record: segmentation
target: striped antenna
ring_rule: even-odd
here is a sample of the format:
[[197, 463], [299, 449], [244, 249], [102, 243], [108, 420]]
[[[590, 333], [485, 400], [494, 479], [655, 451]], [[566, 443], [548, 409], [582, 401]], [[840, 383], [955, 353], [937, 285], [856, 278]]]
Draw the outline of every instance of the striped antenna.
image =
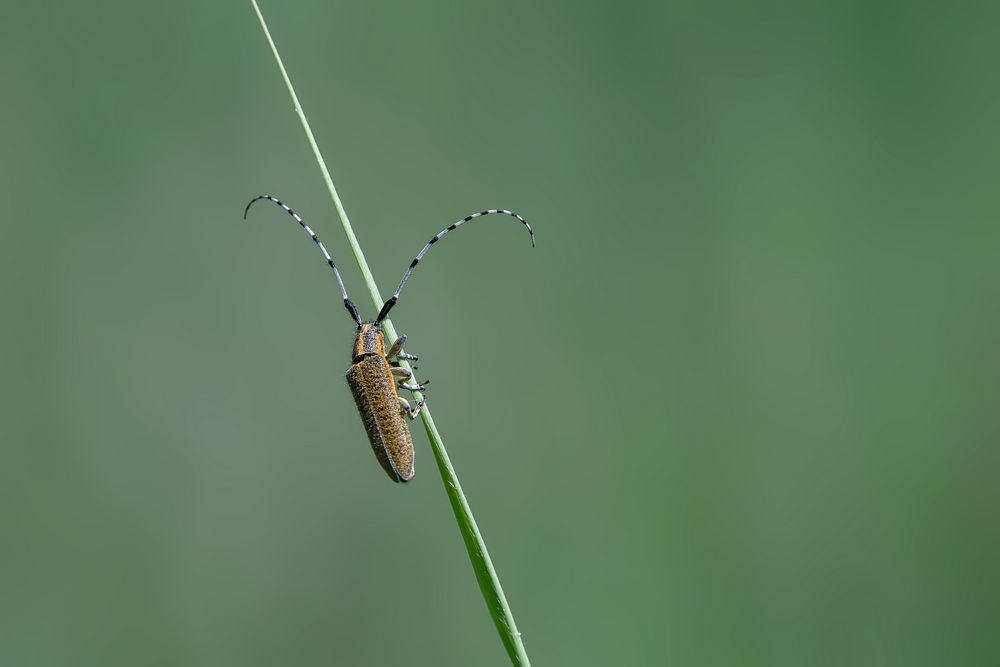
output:
[[349, 298], [341, 277], [328, 251], [310, 227], [291, 209], [285, 204], [271, 195], [261, 195], [252, 199], [248, 204], [244, 213], [245, 221], [250, 208], [256, 201], [263, 199], [269, 200], [282, 208], [306, 231], [322, 252], [326, 261], [335, 275], [345, 306], [359, 327], [363, 324], [356, 308]]
[[440, 240], [443, 236], [462, 225], [470, 221], [483, 216], [495, 214], [501, 214], [513, 217], [520, 221], [527, 229], [531, 237], [532, 248], [535, 244], [533, 231], [527, 221], [517, 213], [503, 209], [490, 209], [471, 214], [452, 224], [434, 236], [415, 257], [405, 272], [393, 295], [384, 303], [375, 321], [376, 325], [383, 321], [397, 301], [400, 293], [411, 273], [433, 244]]

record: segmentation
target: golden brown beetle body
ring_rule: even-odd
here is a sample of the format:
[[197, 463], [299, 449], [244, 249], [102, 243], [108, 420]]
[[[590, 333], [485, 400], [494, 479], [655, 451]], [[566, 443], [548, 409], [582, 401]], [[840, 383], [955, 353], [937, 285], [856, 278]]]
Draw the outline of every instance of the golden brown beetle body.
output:
[[353, 362], [346, 376], [373, 450], [379, 462], [390, 478], [397, 482], [408, 482], [414, 475], [414, 447], [397, 392], [395, 379], [386, 353], [384, 335], [379, 326], [367, 322], [359, 328], [354, 347]]
[[414, 447], [404, 416], [412, 420], [419, 414], [424, 404], [423, 398], [412, 405], [397, 393], [397, 387], [410, 391], [424, 393], [428, 381], [418, 382], [404, 362], [418, 359], [402, 350], [406, 335], [399, 336], [387, 351], [381, 324], [397, 302], [402, 289], [414, 269], [432, 247], [447, 234], [470, 221], [484, 216], [500, 214], [515, 218], [526, 227], [534, 247], [534, 234], [526, 220], [516, 213], [505, 209], [488, 209], [467, 215], [436, 234], [415, 257], [405, 271], [394, 293], [383, 304], [374, 322], [363, 323], [356, 307], [349, 298], [341, 276], [330, 254], [309, 225], [289, 207], [271, 195], [261, 195], [251, 199], [244, 212], [244, 220], [251, 206], [258, 200], [268, 200], [281, 207], [298, 223], [320, 250], [334, 275], [345, 307], [358, 327], [351, 366], [346, 376], [375, 455], [390, 478], [396, 482], [407, 482], [414, 477]]

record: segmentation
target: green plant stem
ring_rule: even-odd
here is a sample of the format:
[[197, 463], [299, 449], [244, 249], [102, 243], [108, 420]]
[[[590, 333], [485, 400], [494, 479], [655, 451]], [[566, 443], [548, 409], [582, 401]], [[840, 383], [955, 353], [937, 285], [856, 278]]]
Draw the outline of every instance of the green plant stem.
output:
[[[529, 666], [530, 662], [483, 538], [429, 409], [426, 404], [420, 414], [436, 460], [440, 474], [474, 570], [478, 584], [501, 639], [514, 666]], [[302, 107], [256, 0], [251, 0], [300, 120], [321, 172], [376, 310], [380, 309], [383, 303], [374, 278], [369, 268]], [[387, 318], [382, 325], [390, 344], [397, 339], [396, 330]], [[423, 399], [419, 392], [415, 392], [417, 399]], [[409, 364], [403, 361], [405, 367], [410, 368]]]

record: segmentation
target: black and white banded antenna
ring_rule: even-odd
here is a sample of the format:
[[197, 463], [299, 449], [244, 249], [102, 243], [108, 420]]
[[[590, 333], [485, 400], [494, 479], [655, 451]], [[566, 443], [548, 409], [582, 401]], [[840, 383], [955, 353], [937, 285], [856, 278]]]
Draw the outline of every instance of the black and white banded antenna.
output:
[[247, 206], [244, 213], [245, 221], [250, 208], [256, 201], [263, 199], [269, 200], [282, 208], [301, 226], [320, 249], [326, 261], [334, 273], [345, 306], [358, 326], [363, 324], [356, 308], [349, 298], [341, 277], [330, 254], [314, 232], [290, 207], [271, 195], [261, 195], [252, 199]]
[[532, 248], [535, 244], [534, 234], [528, 222], [521, 216], [513, 211], [502, 209], [488, 209], [468, 215], [449, 226], [434, 236], [415, 257], [405, 272], [393, 295], [384, 303], [374, 323], [378, 325], [385, 319], [391, 309], [395, 304], [403, 287], [413, 270], [432, 246], [449, 232], [470, 221], [483, 216], [495, 214], [501, 214], [513, 217], [520, 221], [527, 229], [531, 238]]

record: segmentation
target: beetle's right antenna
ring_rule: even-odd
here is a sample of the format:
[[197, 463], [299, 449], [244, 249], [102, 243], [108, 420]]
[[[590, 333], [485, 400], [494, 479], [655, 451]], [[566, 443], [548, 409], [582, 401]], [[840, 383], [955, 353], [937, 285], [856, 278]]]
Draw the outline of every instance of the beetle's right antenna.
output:
[[346, 291], [343, 281], [329, 253], [323, 244], [309, 226], [291, 209], [285, 204], [271, 195], [260, 195], [251, 200], [246, 207], [244, 214], [245, 219], [250, 208], [255, 202], [262, 199], [266, 199], [276, 204], [282, 208], [306, 231], [322, 252], [327, 262], [333, 271], [339, 287], [345, 306], [359, 327], [363, 324], [356, 308], [349, 298]]
[[513, 217], [522, 223], [530, 234], [532, 246], [533, 248], [535, 244], [534, 234], [528, 222], [520, 215], [512, 211], [504, 209], [488, 209], [468, 215], [452, 224], [434, 236], [416, 256], [406, 270], [394, 293], [383, 305], [375, 321], [376, 325], [383, 321], [397, 301], [403, 287], [413, 270], [432, 246], [448, 233], [460, 226], [470, 221], [483, 216], [495, 214], [501, 214]]

